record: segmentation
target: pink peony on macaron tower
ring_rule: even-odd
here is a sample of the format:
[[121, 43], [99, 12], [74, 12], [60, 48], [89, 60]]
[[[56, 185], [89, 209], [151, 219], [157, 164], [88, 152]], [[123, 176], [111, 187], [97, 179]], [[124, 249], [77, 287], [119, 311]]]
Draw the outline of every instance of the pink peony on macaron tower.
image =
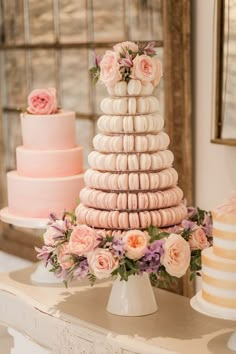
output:
[[110, 96], [102, 100], [101, 107], [103, 114], [98, 121], [99, 134], [95, 136], [93, 141], [94, 149], [88, 157], [90, 167], [84, 175], [86, 187], [81, 190], [80, 197], [81, 204], [75, 209], [78, 223], [101, 229], [125, 231], [131, 229], [145, 229], [151, 225], [163, 228], [178, 224], [187, 216], [187, 210], [182, 201], [184, 192], [177, 186], [178, 174], [172, 166], [174, 158], [173, 153], [167, 148], [170, 142], [169, 137], [163, 130], [165, 120], [158, 114], [159, 104], [158, 99], [151, 94], [160, 81], [162, 74], [161, 62], [156, 58], [153, 42], [145, 46], [139, 45], [132, 42], [124, 42], [114, 46], [112, 51], [107, 51], [102, 58], [96, 58], [95, 66], [91, 70], [95, 80], [99, 80], [106, 85]]
[[72, 211], [76, 206], [80, 190], [84, 187], [83, 172], [83, 148], [76, 145], [75, 113], [58, 109], [57, 102], [56, 91], [53, 87], [48, 89], [39, 89], [35, 90], [29, 95], [27, 111], [21, 114], [21, 125], [23, 145], [16, 148], [16, 160], [17, 170], [8, 172], [7, 176], [8, 194], [8, 209], [10, 214], [17, 217], [32, 218], [47, 218], [52, 211], [56, 212], [59, 216], [64, 210]]

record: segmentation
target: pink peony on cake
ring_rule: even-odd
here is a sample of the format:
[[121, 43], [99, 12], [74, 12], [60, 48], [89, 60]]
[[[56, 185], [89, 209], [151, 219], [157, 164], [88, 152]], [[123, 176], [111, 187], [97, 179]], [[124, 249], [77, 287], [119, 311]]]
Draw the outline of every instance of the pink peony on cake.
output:
[[60, 213], [66, 210], [70, 211], [76, 207], [78, 200], [80, 191], [84, 185], [83, 178], [83, 148], [76, 145], [75, 113], [73, 112], [58, 110], [55, 89], [48, 89], [44, 90], [35, 90], [29, 95], [27, 112], [21, 114], [21, 125], [23, 142], [23, 146], [16, 147], [16, 171], [12, 171], [7, 174], [8, 194], [8, 202], [9, 212], [17, 216], [37, 218], [46, 218], [52, 212]]

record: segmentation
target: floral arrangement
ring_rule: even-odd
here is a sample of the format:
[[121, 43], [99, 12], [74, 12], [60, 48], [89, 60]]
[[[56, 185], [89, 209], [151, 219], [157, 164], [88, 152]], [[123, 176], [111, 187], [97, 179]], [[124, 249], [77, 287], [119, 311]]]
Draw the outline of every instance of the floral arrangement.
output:
[[35, 115], [47, 115], [57, 113], [59, 108], [58, 107], [57, 101], [56, 90], [55, 88], [48, 88], [46, 89], [36, 89], [31, 92], [28, 97], [28, 102], [27, 113], [29, 113]]
[[156, 56], [156, 52], [154, 48], [156, 42], [151, 42], [146, 45], [137, 44], [133, 42], [127, 41], [115, 45], [112, 50], [107, 50], [103, 56], [95, 56], [95, 65], [90, 70], [96, 83], [99, 80], [108, 87], [112, 87], [119, 81], [128, 81], [131, 79], [135, 79], [140, 80], [143, 84], [152, 83], [154, 87], [158, 84], [162, 76], [162, 68], [161, 63]]
[[121, 280], [127, 281], [130, 275], [141, 274], [145, 272], [149, 274], [153, 285], [158, 286], [161, 280], [164, 285], [181, 277], [189, 270], [191, 280], [201, 268], [201, 251], [212, 244], [212, 219], [210, 213], [200, 209], [188, 208], [188, 217], [179, 225], [164, 231], [155, 227], [149, 227], [147, 231], [133, 230], [116, 234], [102, 230], [97, 230], [84, 225], [77, 224], [75, 213], [64, 213], [61, 219], [54, 214], [50, 214], [50, 221], [47, 229], [43, 236], [44, 240], [44, 245], [41, 249], [37, 248], [38, 258], [44, 262], [46, 266], [50, 266], [50, 271], [63, 280], [65, 284], [71, 280], [88, 277], [92, 286], [97, 279], [120, 276]]

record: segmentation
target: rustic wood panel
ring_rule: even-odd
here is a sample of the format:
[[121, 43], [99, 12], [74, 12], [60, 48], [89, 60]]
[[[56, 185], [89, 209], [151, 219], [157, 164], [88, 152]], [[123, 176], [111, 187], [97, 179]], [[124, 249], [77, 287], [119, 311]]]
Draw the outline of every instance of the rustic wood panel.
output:
[[34, 262], [37, 261], [36, 254], [34, 247], [41, 247], [43, 243], [41, 237], [39, 237], [39, 230], [35, 236], [35, 231], [28, 229], [19, 228], [15, 228], [6, 224], [2, 224], [1, 228], [0, 241], [0, 249], [4, 251]]
[[[188, 205], [192, 205], [194, 200], [193, 191], [193, 153], [192, 138], [193, 124], [192, 120], [191, 71], [191, 2], [187, 0], [164, 0], [163, 5], [164, 68], [165, 105], [166, 129], [170, 137], [171, 144], [169, 148], [173, 151], [175, 158], [174, 165], [179, 174], [179, 186], [183, 189]], [[189, 278], [187, 274], [184, 279], [180, 281], [180, 286], [184, 295], [189, 296], [193, 293], [193, 286], [189, 282]]]

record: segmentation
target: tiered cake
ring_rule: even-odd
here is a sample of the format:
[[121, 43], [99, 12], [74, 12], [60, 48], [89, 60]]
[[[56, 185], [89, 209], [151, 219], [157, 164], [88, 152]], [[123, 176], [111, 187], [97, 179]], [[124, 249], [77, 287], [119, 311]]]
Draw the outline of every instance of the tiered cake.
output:
[[202, 296], [208, 303], [233, 310], [236, 310], [236, 194], [235, 194], [221, 205], [212, 213], [213, 219], [213, 246], [202, 251]]
[[65, 209], [69, 211], [73, 210], [77, 204], [80, 190], [84, 186], [83, 177], [83, 151], [82, 147], [76, 145], [75, 113], [59, 110], [58, 113], [48, 114], [31, 114], [25, 113], [21, 114], [21, 125], [23, 142], [23, 146], [17, 147], [16, 152], [16, 160], [17, 170], [7, 173], [8, 191], [8, 200], [9, 212], [17, 216], [35, 218], [47, 218], [50, 212], [61, 213]]
[[168, 150], [169, 136], [163, 131], [164, 119], [158, 114], [159, 102], [152, 94], [154, 88], [151, 82], [145, 84], [140, 80], [131, 79], [127, 82], [121, 80], [109, 89], [110, 95], [101, 102], [101, 108], [104, 114], [98, 119], [98, 127], [101, 133], [95, 136], [93, 143], [95, 151], [91, 152], [88, 159], [90, 167], [85, 174], [85, 180], [86, 188], [82, 189], [80, 196], [81, 203], [76, 212], [78, 222], [97, 228], [112, 230], [144, 229], [150, 226], [166, 227], [180, 223], [187, 215], [186, 207], [182, 202], [183, 192], [177, 185], [178, 176], [176, 171], [172, 166], [174, 158], [173, 153]]

